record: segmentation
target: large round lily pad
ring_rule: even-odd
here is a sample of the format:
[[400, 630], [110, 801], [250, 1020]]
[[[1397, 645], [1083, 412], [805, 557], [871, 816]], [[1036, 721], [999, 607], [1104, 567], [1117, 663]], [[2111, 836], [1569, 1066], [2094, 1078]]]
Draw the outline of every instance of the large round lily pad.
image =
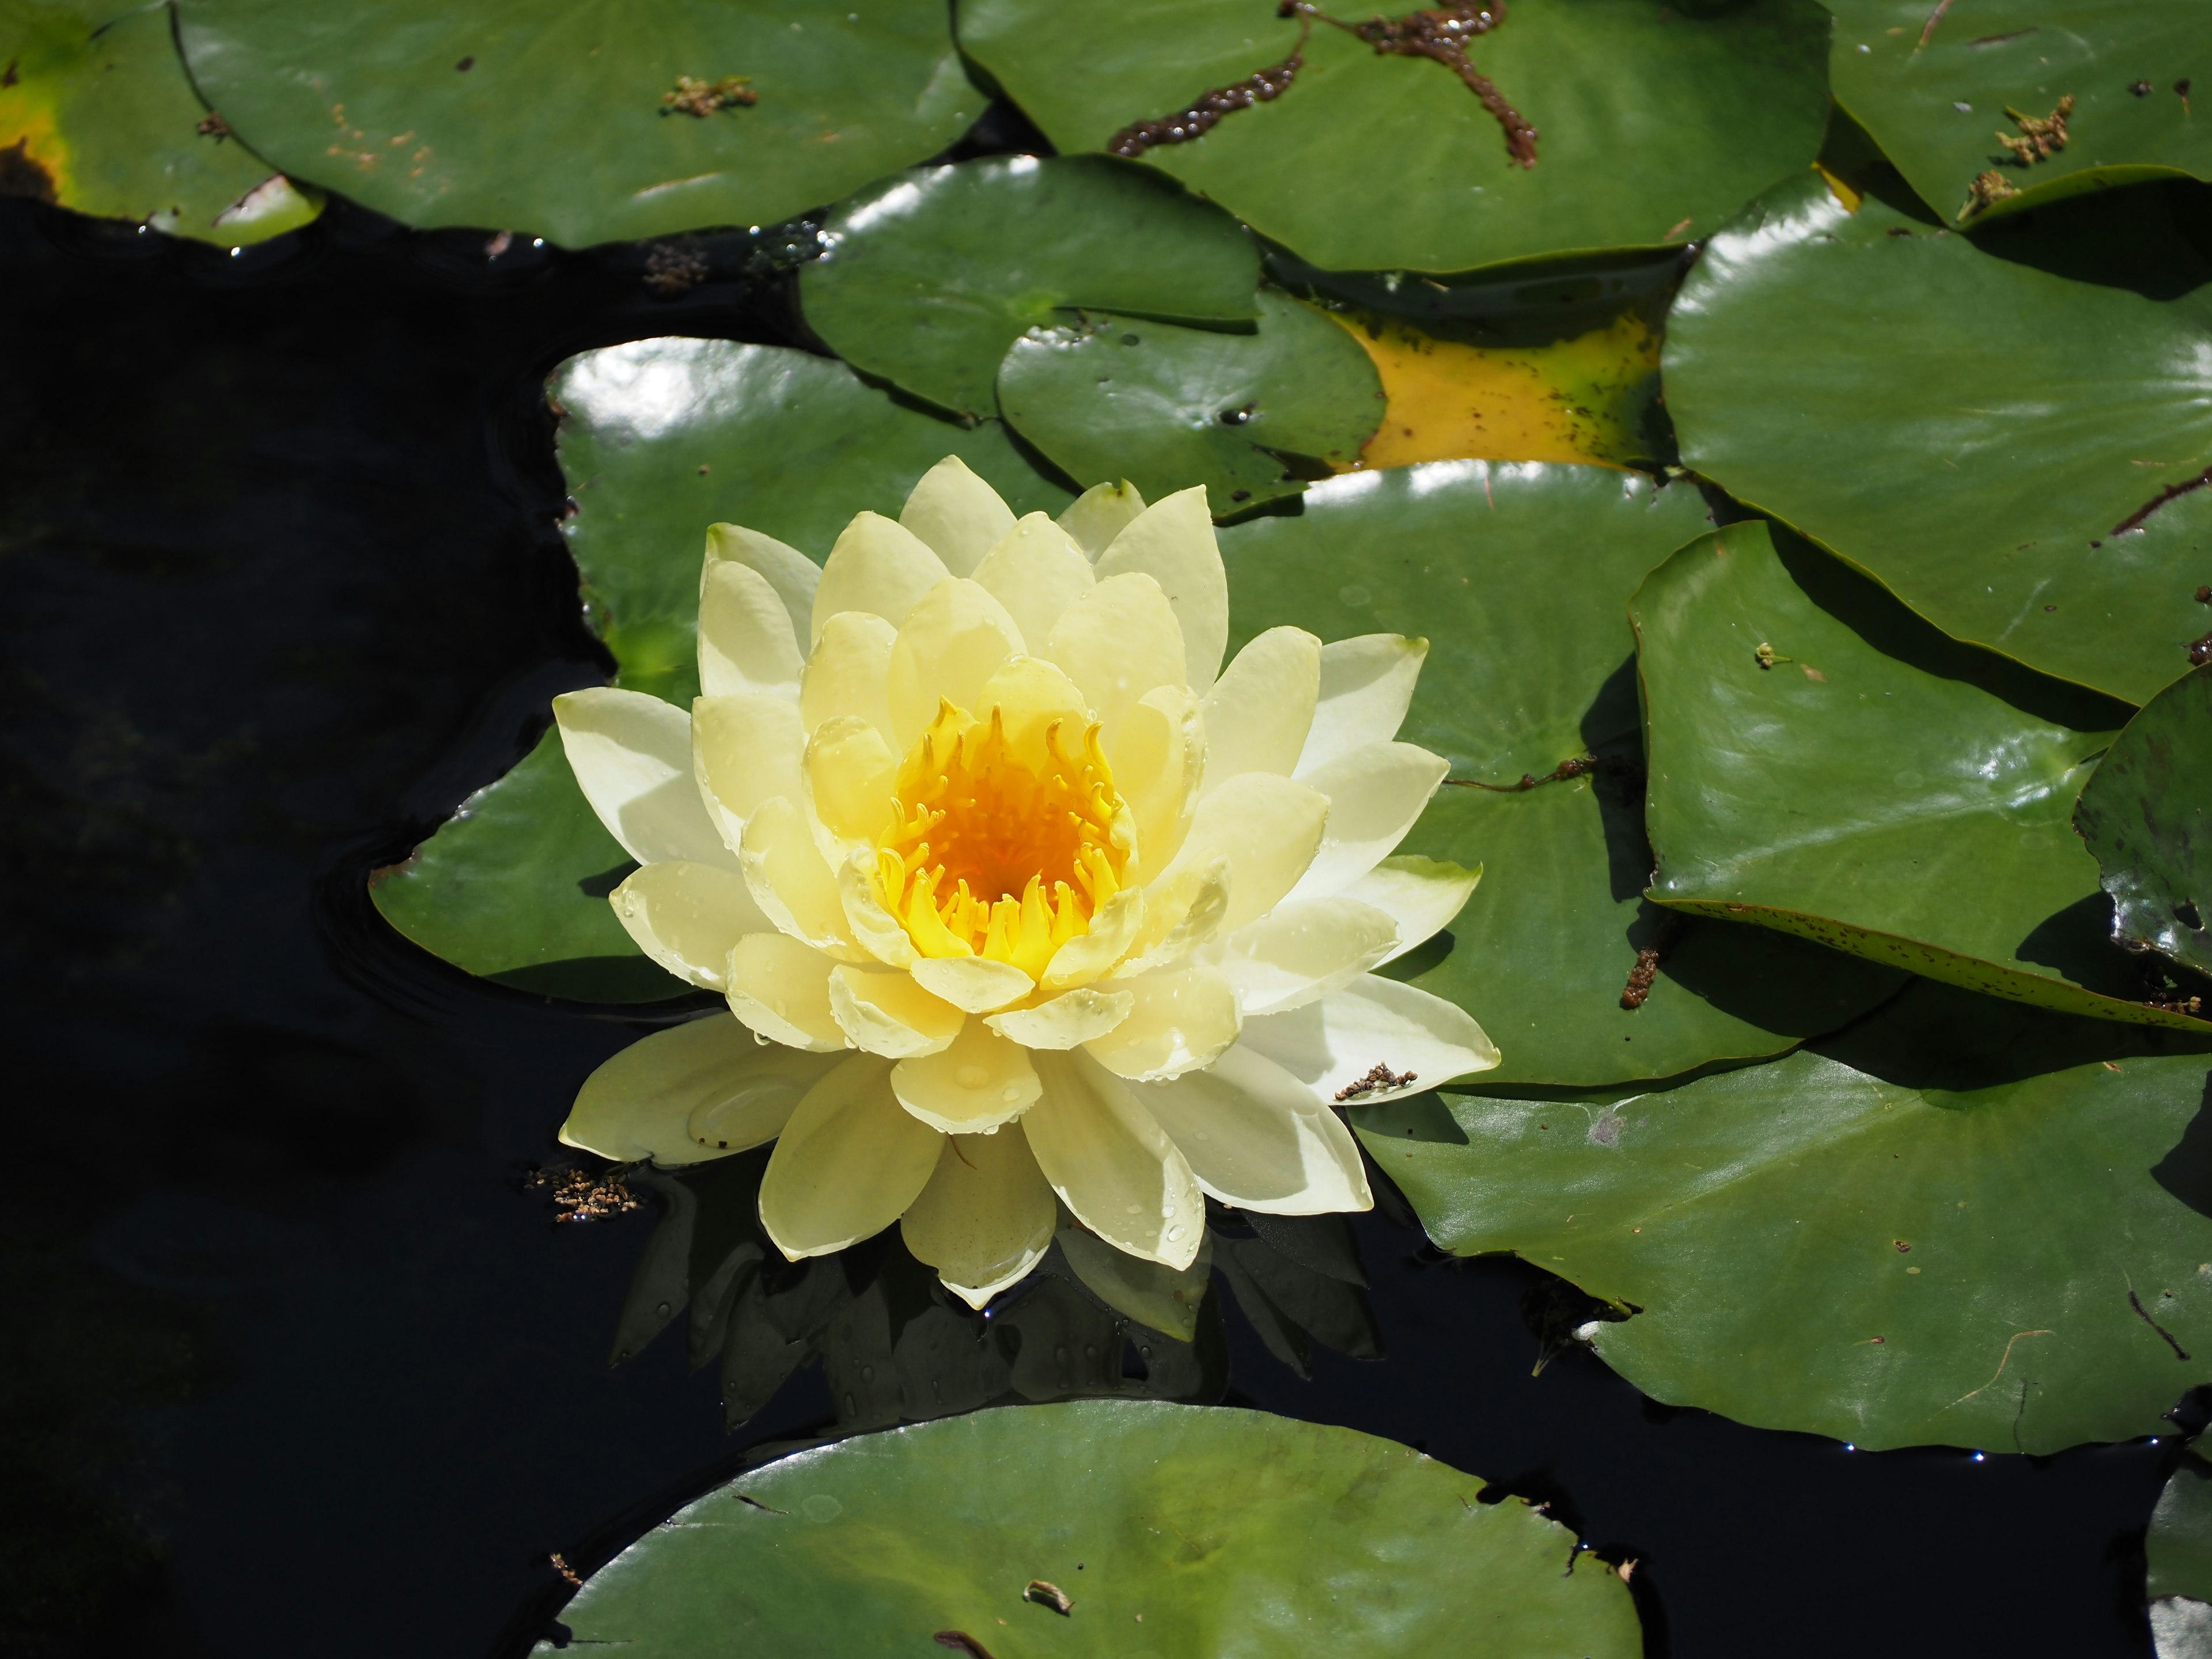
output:
[[828, 252], [800, 270], [805, 317], [817, 333], [849, 362], [959, 415], [995, 414], [994, 380], [1008, 347], [1030, 328], [1068, 320], [1067, 307], [1085, 307], [1144, 319], [1249, 325], [1255, 315], [1258, 250], [1233, 219], [1150, 170], [1107, 158], [1011, 156], [927, 169], [889, 179], [840, 204], [823, 228]]
[[[550, 392], [562, 415], [559, 453], [578, 510], [564, 525], [582, 577], [587, 618], [617, 659], [617, 683], [687, 706], [697, 690], [695, 659], [698, 575], [708, 525], [743, 522], [822, 560], [851, 514], [866, 507], [894, 515], [913, 481], [948, 453], [958, 454], [1020, 511], [1061, 509], [1071, 497], [1023, 461], [996, 421], [967, 428], [919, 412], [863, 382], [842, 364], [782, 348], [672, 337], [584, 352], [556, 370]], [[549, 994], [611, 1002], [685, 995], [690, 988], [643, 957], [615, 919], [605, 897], [630, 866], [577, 789], [556, 738], [549, 735], [524, 763], [465, 803], [463, 811], [372, 889], [384, 916], [418, 945], [470, 971]]]
[[[1983, 222], [2071, 194], [2160, 177], [2212, 178], [2212, 122], [2193, 114], [2198, 88], [2212, 88], [2212, 32], [2195, 0], [1827, 0], [1837, 18], [1831, 74], [1836, 98], [1865, 126], [1924, 200], [1957, 222]], [[2064, 145], [2035, 144], [2033, 131], [2014, 116], [2045, 122], [2067, 100]], [[1973, 191], [1975, 179], [1994, 173], [2004, 191]]]
[[875, 0], [859, 10], [761, 0], [483, 0], [461, 7], [429, 0], [386, 0], [374, 6], [331, 5], [322, 0], [180, 0], [180, 38], [194, 80], [238, 131], [285, 167], [415, 226], [472, 226], [534, 232], [572, 246], [657, 235], [697, 227], [771, 223], [836, 200], [879, 175], [929, 157], [955, 140], [982, 107], [951, 41], [943, 0]]
[[[1814, 157], [1826, 114], [1827, 14], [1811, 0], [1761, 0], [1722, 7], [1667, 5], [1657, 0], [1515, 0], [1502, 26], [1470, 41], [1469, 60], [1539, 131], [1533, 168], [1511, 159], [1504, 129], [1447, 63], [1378, 51], [1342, 27], [1279, 17], [1273, 0], [1136, 0], [1074, 9], [1051, 0], [961, 0], [960, 42], [1064, 152], [1105, 149], [1131, 125], [1171, 116], [1303, 51], [1303, 64], [1280, 94], [1232, 112], [1194, 142], [1155, 145], [1143, 157], [1230, 209], [1261, 233], [1322, 268], [1445, 272], [1580, 250], [1666, 244], [1711, 233], [1753, 194]], [[1346, 22], [1365, 22], [1372, 9], [1346, 8]]]
[[2205, 920], [2212, 912], [2212, 664], [2209, 664], [2161, 692], [2139, 712], [2114, 742], [2081, 794], [2074, 820], [2102, 870], [2103, 885], [2114, 902], [2116, 935], [2138, 947], [2157, 950], [2203, 973], [2212, 973], [2212, 939]]
[[171, 10], [167, 3], [39, 4], [38, 0], [10, 0], [0, 14], [0, 193], [34, 197], [94, 216], [136, 221], [171, 234], [231, 246], [258, 241], [306, 223], [319, 212], [320, 198], [301, 191], [227, 131], [198, 96], [174, 47]]
[[1764, 924], [1967, 988], [2100, 1018], [2212, 1030], [2150, 1003], [2136, 963], [2108, 939], [2110, 910], [2094, 860], [2070, 826], [2072, 802], [2112, 736], [2094, 707], [2039, 714], [1998, 693], [2005, 665], [1944, 641], [1819, 550], [1793, 541], [1784, 556], [1763, 521], [1731, 526], [1683, 549], [1649, 578], [1632, 605], [1648, 720], [1650, 781], [1645, 817], [1657, 860], [1650, 896], [1684, 911]]
[[[1719, 1059], [1772, 1054], [1862, 1013], [1902, 982], [1899, 973], [1757, 930], [1697, 921], [1670, 933], [1643, 1006], [1627, 1010], [1620, 1000], [1662, 919], [1640, 895], [1651, 863], [1640, 823], [1636, 702], [1624, 605], [1647, 570], [1707, 526], [1705, 503], [1687, 487], [1656, 490], [1642, 477], [1592, 467], [1443, 463], [1339, 478], [1310, 490], [1297, 515], [1264, 518], [1223, 532], [1236, 647], [1267, 627], [1295, 623], [1329, 639], [1376, 630], [1427, 637], [1431, 647], [1401, 736], [1448, 758], [1453, 775], [1401, 850], [1484, 870], [1483, 880], [1445, 938], [1390, 967], [1480, 1019], [1504, 1056], [1486, 1081], [1592, 1085], [1672, 1075]], [[1522, 777], [1544, 778], [1595, 750], [1606, 758], [1597, 771], [1514, 789]]]
[[2193, 488], [2212, 465], [2212, 379], [2203, 347], [2212, 321], [2212, 264], [2176, 226], [2166, 196], [2073, 203], [1965, 239], [1869, 196], [1853, 213], [1812, 175], [1773, 192], [1706, 248], [1671, 314], [1663, 357], [1668, 399], [1686, 463], [1870, 572], [1942, 629], [2132, 702], [2142, 702], [2190, 667], [2189, 647], [2207, 628], [2193, 592], [2212, 577], [2212, 489]]
[[1634, 1314], [1588, 1330], [1600, 1356], [1646, 1394], [1764, 1426], [1812, 1431], [1871, 1448], [1936, 1443], [2031, 1453], [2168, 1431], [2160, 1416], [2203, 1377], [2212, 1324], [2212, 1115], [2206, 1113], [2208, 1059], [2203, 1042], [2001, 1004], [1923, 981], [1856, 1028], [1781, 1060], [1706, 1077], [1662, 1093], [1546, 1102], [1474, 1097], [1417, 1097], [1354, 1115], [1366, 1146], [1413, 1202], [1433, 1239], [1460, 1254], [1510, 1250]]
[[1642, 1647], [1627, 1586], [1600, 1561], [1575, 1554], [1572, 1534], [1520, 1503], [1478, 1503], [1483, 1483], [1397, 1444], [1346, 1430], [1228, 1408], [1098, 1401], [992, 1410], [840, 1442], [750, 1471], [683, 1510], [594, 1575], [562, 1612], [570, 1645], [612, 1644], [640, 1659], [714, 1651], [824, 1659], [930, 1652], [932, 1641], [967, 1654], [1175, 1659], [1312, 1652], [1351, 1658], [1458, 1651], [1477, 1631], [1486, 1649], [1525, 1659], [1631, 1659]]

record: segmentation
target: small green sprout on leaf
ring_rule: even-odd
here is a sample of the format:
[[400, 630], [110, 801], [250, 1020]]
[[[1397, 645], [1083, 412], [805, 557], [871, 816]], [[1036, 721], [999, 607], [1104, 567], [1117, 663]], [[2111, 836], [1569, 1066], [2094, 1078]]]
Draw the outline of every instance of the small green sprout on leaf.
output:
[[2021, 136], [2014, 137], [2001, 133], [1996, 135], [2000, 144], [2011, 153], [2015, 165], [2024, 167], [2031, 167], [2067, 146], [2069, 137], [2066, 125], [2076, 102], [2072, 94], [2061, 97], [2050, 117], [2032, 118], [2008, 106], [2005, 114], [2021, 128]]
[[758, 102], [759, 94], [750, 87], [750, 76], [732, 76], [712, 82], [686, 76], [678, 76], [674, 89], [661, 95], [662, 115], [680, 112], [703, 119], [722, 108], [735, 106], [750, 107]]

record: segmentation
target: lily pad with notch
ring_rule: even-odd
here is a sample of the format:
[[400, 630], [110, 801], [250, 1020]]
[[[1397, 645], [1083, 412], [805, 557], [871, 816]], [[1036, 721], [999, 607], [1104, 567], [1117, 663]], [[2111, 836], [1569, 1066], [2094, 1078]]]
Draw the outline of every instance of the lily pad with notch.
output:
[[2115, 937], [2131, 948], [2158, 951], [2199, 974], [2212, 974], [2212, 935], [2206, 927], [2212, 912], [2212, 662], [2163, 690], [2134, 716], [2107, 751], [2081, 794], [2073, 821], [2100, 866], [2103, 887], [2113, 901]]

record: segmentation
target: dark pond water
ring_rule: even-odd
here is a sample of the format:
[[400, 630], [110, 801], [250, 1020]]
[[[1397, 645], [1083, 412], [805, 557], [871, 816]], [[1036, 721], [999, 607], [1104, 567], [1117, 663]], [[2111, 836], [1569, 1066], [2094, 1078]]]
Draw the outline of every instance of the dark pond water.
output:
[[[650, 1217], [557, 1231], [516, 1172], [544, 1158], [577, 1084], [637, 1030], [465, 979], [392, 937], [364, 902], [362, 883], [526, 749], [551, 693], [600, 678], [603, 660], [579, 623], [541, 377], [574, 349], [667, 331], [791, 342], [790, 313], [738, 240], [714, 246], [711, 279], [677, 300], [655, 295], [636, 251], [571, 256], [520, 244], [488, 263], [482, 235], [410, 234], [345, 207], [285, 246], [234, 258], [0, 201], [0, 721], [9, 1170], [1, 1249], [7, 1353], [0, 1394], [0, 1651], [23, 1656], [485, 1656], [523, 1653], [559, 1607], [550, 1552], [588, 1568], [758, 1444], [817, 1430], [831, 1415], [818, 1373], [802, 1373], [738, 1437], [723, 1433], [713, 1370], [688, 1375], [678, 1335], [611, 1371], [610, 1332]], [[2145, 1655], [2140, 1537], [2172, 1447], [2130, 1443], [2038, 1461], [1931, 1449], [1874, 1455], [1654, 1405], [1577, 1351], [1530, 1375], [1540, 1346], [1521, 1310], [1537, 1274], [1510, 1261], [1423, 1266], [1416, 1237], [1370, 1216], [1358, 1228], [1389, 1358], [1364, 1364], [1324, 1353], [1301, 1382], [1231, 1316], [1232, 1400], [1393, 1437], [1559, 1506], [1595, 1542], [1631, 1553], [1654, 1653], [1685, 1656]]]

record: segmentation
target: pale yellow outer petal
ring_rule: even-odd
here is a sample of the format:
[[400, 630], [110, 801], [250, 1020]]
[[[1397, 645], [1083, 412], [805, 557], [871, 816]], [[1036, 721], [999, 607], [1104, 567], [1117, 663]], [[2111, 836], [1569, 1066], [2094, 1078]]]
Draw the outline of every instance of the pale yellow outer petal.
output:
[[950, 574], [942, 561], [927, 545], [895, 521], [866, 510], [855, 516], [840, 535], [823, 569], [811, 620], [809, 647], [820, 640], [829, 617], [850, 611], [877, 614], [896, 627], [924, 594]]
[[1088, 932], [1064, 943], [1048, 963], [1040, 983], [1046, 992], [1060, 992], [1088, 983], [1113, 969], [1125, 957], [1139, 935], [1146, 913], [1146, 896], [1142, 889], [1128, 888], [1116, 893], [1092, 918]]
[[1194, 486], [1148, 507], [1124, 528], [1099, 557], [1096, 570], [1102, 584], [1126, 572], [1141, 572], [1157, 580], [1178, 620], [1186, 654], [1186, 684], [1203, 695], [1218, 674], [1228, 640], [1229, 604], [1226, 580], [1203, 486]]
[[741, 937], [775, 930], [759, 908], [741, 874], [725, 868], [678, 860], [665, 860], [637, 868], [608, 897], [625, 931], [646, 954], [669, 971], [705, 989], [725, 990], [729, 956]]
[[1314, 1100], [1306, 1087], [1273, 1062], [1239, 1042], [1206, 1069], [1172, 1081], [1138, 1085], [1139, 1097], [1188, 1159], [1204, 1190], [1226, 1204], [1261, 1212], [1298, 1214], [1367, 1211], [1373, 1198], [1358, 1145], [1334, 1110]]
[[1024, 648], [1020, 630], [999, 601], [973, 580], [950, 579], [939, 584], [916, 603], [900, 627], [889, 661], [887, 687], [894, 748], [903, 753], [937, 716], [942, 699], [972, 712], [994, 671]]
[[890, 968], [870, 969], [841, 963], [830, 974], [829, 994], [833, 1017], [854, 1047], [878, 1054], [898, 1060], [941, 1052], [953, 1042], [965, 1021], [963, 1013], [921, 988], [908, 974]]
[[1322, 650], [1318, 699], [1311, 726], [1293, 775], [1299, 776], [1355, 750], [1394, 740], [1406, 716], [1428, 647], [1427, 640], [1378, 633], [1330, 642]]
[[1203, 699], [1202, 715], [1206, 746], [1201, 794], [1238, 774], [1259, 771], [1288, 776], [1292, 773], [1310, 730], [1318, 692], [1322, 641], [1303, 629], [1286, 626], [1269, 629], [1248, 643]]
[[1358, 1088], [1377, 1064], [1395, 1075], [1413, 1074], [1413, 1082], [1364, 1093], [1345, 1103], [1354, 1107], [1400, 1095], [1419, 1092], [1492, 1068], [1498, 1063], [1498, 1052], [1473, 1018], [1455, 1005], [1411, 986], [1370, 974], [1302, 1009], [1247, 1020], [1243, 1034], [1243, 1045], [1274, 1061], [1305, 1087], [1316, 1103], [1331, 1104], [1346, 1090]]
[[901, 1061], [891, 1075], [892, 1088], [902, 1107], [921, 1121], [949, 1133], [986, 1133], [1010, 1123], [1029, 1110], [1039, 1097], [1042, 1085], [1026, 1050], [972, 1019], [943, 1051]]
[[614, 688], [592, 688], [556, 696], [552, 704], [566, 755], [581, 791], [610, 834], [641, 864], [671, 859], [735, 867], [736, 860], [708, 813], [694, 776], [690, 715], [655, 696]]
[[879, 730], [858, 716], [844, 715], [822, 724], [806, 743], [803, 757], [806, 797], [817, 820], [840, 842], [869, 845], [890, 824], [894, 811], [897, 757]]
[[757, 904], [779, 929], [793, 939], [846, 961], [861, 957], [848, 924], [836, 877], [816, 842], [804, 811], [790, 799], [779, 797], [761, 803], [746, 823], [741, 850], [741, 867]]
[[974, 580], [1000, 601], [1027, 641], [1043, 641], [1060, 617], [1093, 587], [1097, 580], [1088, 557], [1065, 531], [1043, 513], [1033, 513], [1021, 519], [976, 567]]
[[1181, 865], [1146, 890], [1144, 921], [1133, 949], [1115, 966], [1110, 978], [1117, 981], [1145, 975], [1175, 963], [1220, 934], [1229, 909], [1231, 866], [1224, 855], [1203, 865]]
[[890, 1062], [872, 1055], [853, 1056], [813, 1086], [798, 1105], [777, 1141], [761, 1183], [758, 1203], [762, 1224], [789, 1260], [835, 1252], [883, 1231], [910, 1206], [929, 1182], [939, 1155], [942, 1136], [900, 1109], [889, 1087]]
[[647, 1036], [606, 1060], [586, 1080], [559, 1134], [562, 1143], [620, 1162], [652, 1160], [666, 1167], [702, 1162], [763, 1143], [775, 1136], [807, 1088], [837, 1060], [761, 1042], [730, 1015], [719, 1012]]
[[1395, 742], [1356, 750], [1313, 769], [1302, 781], [1328, 796], [1331, 805], [1322, 842], [1292, 894], [1300, 898], [1334, 895], [1363, 877], [1394, 849], [1413, 826], [1449, 770], [1448, 761], [1417, 745]]
[[701, 689], [708, 697], [750, 693], [797, 698], [804, 660], [782, 598], [765, 578], [745, 564], [717, 559], [705, 565], [698, 617], [697, 658]]
[[1138, 487], [1126, 479], [1115, 483], [1100, 483], [1088, 489], [1060, 514], [1058, 522], [1090, 561], [1095, 562], [1127, 526], [1145, 511], [1146, 504]]
[[1127, 1015], [1135, 1001], [1128, 990], [1084, 987], [1025, 1008], [1010, 1010], [986, 1017], [986, 1024], [1027, 1048], [1062, 1049], [1072, 1048], [1111, 1032]]
[[1287, 1011], [1328, 994], [1395, 954], [1399, 937], [1397, 923], [1388, 912], [1346, 896], [1288, 900], [1221, 942], [1217, 953], [1209, 953], [1236, 988], [1241, 1007], [1247, 1018]]
[[1128, 708], [1108, 752], [1118, 791], [1128, 806], [1136, 832], [1136, 879], [1143, 880], [1166, 869], [1179, 849], [1197, 798], [1197, 782], [1206, 762], [1206, 742], [1196, 699], [1182, 688], [1157, 687]]
[[781, 933], [747, 934], [733, 947], [726, 971], [726, 994], [732, 1012], [747, 1026], [771, 1042], [815, 1053], [842, 1051], [851, 1046], [831, 1009], [828, 984], [835, 960]]
[[1133, 1000], [1127, 1014], [1107, 1035], [1084, 1043], [1083, 1050], [1115, 1074], [1131, 1079], [1156, 1080], [1181, 1075], [1211, 1063], [1237, 1039], [1242, 1024], [1236, 990], [1219, 969], [1191, 963], [1115, 983]]
[[693, 771], [702, 798], [726, 847], [734, 851], [741, 846], [744, 823], [763, 800], [780, 796], [795, 799], [800, 798], [805, 737], [798, 708], [789, 698], [775, 696], [747, 695], [696, 699], [692, 713]]
[[1045, 1092], [1024, 1121], [1032, 1152], [1054, 1191], [1085, 1226], [1118, 1249], [1173, 1267], [1187, 1267], [1195, 1260], [1205, 1233], [1204, 1198], [1186, 1160], [1122, 1080], [1079, 1051], [1036, 1054], [1034, 1058]]
[[1078, 1226], [1061, 1229], [1057, 1236], [1068, 1264], [1082, 1284], [1116, 1311], [1148, 1328], [1185, 1343], [1194, 1340], [1200, 1309], [1210, 1283], [1212, 1253], [1210, 1236], [1190, 1266], [1178, 1270], [1125, 1254]]
[[975, 1308], [982, 1308], [997, 1291], [1024, 1277], [1053, 1243], [1057, 1212], [1053, 1193], [1037, 1167], [1019, 1124], [1010, 1124], [991, 1134], [948, 1136], [927, 1187], [902, 1217], [902, 1234], [908, 1249], [917, 1259], [938, 1269], [943, 1282]]
[[984, 556], [1013, 528], [1015, 516], [995, 490], [957, 456], [947, 456], [930, 469], [915, 485], [902, 508], [899, 523], [936, 552], [952, 575], [970, 576]]
[[1013, 963], [978, 957], [932, 958], [917, 956], [909, 968], [915, 979], [931, 992], [970, 1013], [988, 1013], [1002, 1008], [1030, 994], [1036, 984], [1027, 973]]
[[810, 734], [838, 716], [856, 716], [877, 726], [890, 741], [893, 732], [888, 695], [889, 664], [897, 630], [890, 622], [871, 613], [850, 611], [830, 617], [817, 641], [801, 680], [800, 710], [804, 726]]
[[1081, 693], [1061, 669], [1042, 658], [1024, 654], [1011, 657], [993, 672], [971, 713], [987, 726], [994, 708], [999, 711], [1004, 730], [1014, 750], [1033, 767], [1041, 769], [1047, 756], [1047, 731], [1055, 720], [1060, 724], [1062, 750], [1079, 755], [1091, 716]]
[[836, 866], [836, 879], [846, 921], [860, 949], [877, 960], [896, 969], [908, 969], [921, 958], [903, 926], [883, 902], [875, 881], [875, 858], [864, 849], [853, 852]]
[[1329, 797], [1304, 783], [1265, 773], [1247, 773], [1230, 780], [1200, 801], [1181, 848], [1158, 884], [1167, 885], [1174, 878], [1225, 858], [1229, 867], [1229, 897], [1221, 931], [1232, 933], [1271, 908], [1297, 885], [1320, 847], [1334, 808]]
[[1398, 855], [1386, 859], [1344, 890], [1344, 896], [1372, 905], [1391, 915], [1399, 928], [1399, 942], [1382, 961], [1387, 963], [1425, 942], [1455, 920], [1482, 878], [1481, 866], [1472, 869], [1417, 855]]
[[820, 568], [797, 550], [760, 532], [732, 524], [719, 523], [708, 526], [702, 577], [703, 589], [708, 567], [720, 560], [745, 565], [768, 580], [784, 604], [795, 645], [810, 638], [813, 604], [821, 574]]
[[1158, 584], [1148, 574], [1133, 573], [1102, 581], [1060, 617], [1038, 653], [1066, 671], [1102, 727], [1109, 751], [1128, 708], [1157, 686], [1185, 687], [1185, 655], [1179, 627]]

